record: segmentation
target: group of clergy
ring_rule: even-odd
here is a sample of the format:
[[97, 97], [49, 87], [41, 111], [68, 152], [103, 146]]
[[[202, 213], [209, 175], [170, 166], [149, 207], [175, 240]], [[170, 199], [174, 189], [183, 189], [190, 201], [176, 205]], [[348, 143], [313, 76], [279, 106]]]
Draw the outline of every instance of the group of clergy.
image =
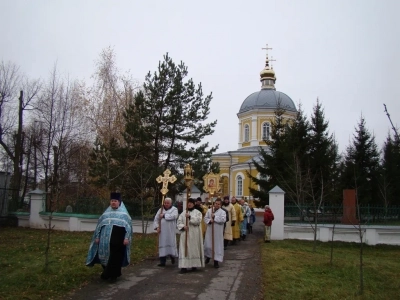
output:
[[[246, 239], [247, 232], [252, 232], [252, 224], [255, 220], [254, 209], [253, 211], [245, 200], [238, 200], [234, 197], [225, 196], [223, 199], [218, 198], [211, 203], [206, 202], [204, 205], [201, 198], [194, 199], [190, 198], [187, 202], [187, 209], [179, 214], [177, 208], [173, 206], [171, 198], [165, 198], [162, 207], [158, 210], [153, 222], [154, 230], [159, 234], [158, 245], [160, 263], [157, 265], [164, 268], [169, 257], [172, 264], [175, 264], [176, 257], [178, 257], [178, 266], [180, 269], [180, 273], [185, 273], [189, 270], [197, 270], [197, 268], [204, 267], [213, 258], [214, 268], [219, 268], [219, 262], [223, 262], [224, 250], [230, 245], [235, 245], [237, 241]], [[180, 232], [179, 251], [178, 255], [176, 241], [176, 232]]]
[[[166, 198], [154, 219], [154, 228], [159, 234], [158, 244], [160, 263], [157, 265], [162, 267], [166, 265], [167, 257], [174, 264], [177, 256], [179, 260], [180, 273], [186, 273], [189, 269], [193, 270], [203, 267], [213, 259], [215, 269], [219, 267], [219, 262], [223, 261], [224, 251], [229, 244], [235, 245], [238, 240], [245, 240], [248, 229], [251, 234], [252, 223], [256, 220], [252, 213], [254, 212], [244, 200], [237, 201], [234, 196], [230, 201], [228, 195], [222, 199], [218, 198], [212, 203], [202, 203], [202, 198], [189, 199], [187, 203], [187, 210], [179, 214], [177, 208], [173, 206], [171, 198]], [[101, 279], [114, 282], [121, 274], [121, 268], [130, 264], [130, 247], [132, 239], [132, 222], [129, 214], [121, 199], [121, 193], [112, 192], [110, 196], [110, 205], [99, 219], [90, 244], [86, 263], [87, 267], [96, 264], [101, 264], [103, 268]], [[179, 256], [177, 250], [176, 239], [177, 229], [180, 233]], [[265, 223], [266, 217], [263, 222], [270, 227], [270, 223]]]

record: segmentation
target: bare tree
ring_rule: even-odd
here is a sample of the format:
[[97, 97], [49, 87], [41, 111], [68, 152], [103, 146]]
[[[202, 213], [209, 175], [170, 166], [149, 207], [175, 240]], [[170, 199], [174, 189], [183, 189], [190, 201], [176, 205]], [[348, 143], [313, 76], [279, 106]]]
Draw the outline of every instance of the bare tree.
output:
[[[137, 176], [133, 176], [129, 177], [131, 184], [134, 188], [138, 190], [138, 198], [140, 205], [141, 217], [142, 229], [142, 233], [146, 236], [147, 232], [147, 228], [150, 220], [153, 216], [153, 212], [155, 208], [155, 196], [158, 192], [158, 188], [156, 183], [155, 178], [158, 174], [157, 170], [150, 164], [142, 160], [139, 164], [136, 169]], [[152, 182], [155, 185], [152, 188]]]
[[392, 127], [393, 132], [394, 132], [395, 138], [398, 142], [400, 139], [399, 134], [397, 129], [394, 125], [392, 121], [389, 113], [387, 109], [386, 104], [382, 104], [384, 105], [384, 110], [389, 120]]
[[307, 192], [308, 196], [310, 197], [313, 209], [314, 210], [310, 212], [313, 214], [313, 220], [314, 224], [312, 224], [309, 219], [309, 222], [313, 230], [314, 235], [313, 242], [314, 240], [313, 247], [313, 252], [317, 251], [316, 250], [317, 235], [318, 227], [318, 223], [319, 213], [324, 201], [324, 197], [325, 185], [323, 180], [323, 176], [321, 174], [319, 190], [318, 196], [315, 192], [314, 189], [312, 182], [316, 182], [310, 177], [312, 176], [310, 171], [309, 169], [307, 177], [310, 184], [309, 185], [309, 192]]
[[133, 96], [134, 92], [139, 86], [138, 82], [132, 79], [132, 76], [128, 73], [125, 75], [121, 75], [121, 71], [116, 67], [116, 57], [113, 49], [111, 47], [103, 49], [96, 63], [96, 70], [93, 76], [95, 83], [91, 88], [84, 91], [84, 96], [86, 104], [86, 115], [89, 121], [93, 135], [93, 139], [98, 138], [103, 143], [108, 144], [112, 139], [116, 139], [121, 145], [124, 143], [122, 132], [125, 126], [125, 120], [123, 114], [128, 106], [133, 100]]
[[[35, 120], [40, 124], [40, 142], [37, 146], [40, 158], [40, 162], [43, 172], [45, 191], [47, 193], [51, 192], [51, 201], [57, 201], [60, 189], [60, 179], [64, 173], [68, 171], [69, 160], [71, 157], [70, 153], [74, 151], [74, 144], [85, 143], [87, 140], [86, 129], [82, 123], [84, 116], [82, 115], [84, 103], [82, 103], [75, 83], [72, 83], [67, 79], [62, 80], [57, 72], [56, 66], [54, 68], [37, 105], [37, 115]], [[57, 165], [53, 164], [57, 161]]]
[[[94, 82], [93, 86], [89, 88], [82, 86], [81, 91], [81, 96], [85, 105], [84, 109], [87, 128], [90, 133], [90, 139], [95, 146], [91, 154], [91, 171], [95, 165], [99, 167], [103, 181], [104, 190], [108, 190], [115, 188], [131, 167], [131, 164], [120, 164], [117, 169], [116, 159], [111, 153], [113, 148], [118, 147], [125, 147], [126, 143], [123, 134], [125, 127], [126, 121], [124, 117], [124, 113], [129, 104], [133, 103], [133, 97], [134, 91], [138, 88], [138, 84], [129, 73], [122, 75], [116, 64], [116, 59], [114, 50], [110, 47], [102, 50], [96, 63], [96, 69], [93, 76]], [[93, 174], [97, 171], [92, 173], [92, 179], [98, 180]]]
[[41, 88], [40, 81], [36, 80], [31, 81], [21, 74], [18, 67], [14, 64], [1, 62], [0, 65], [0, 144], [10, 159], [13, 163], [13, 173], [11, 185], [13, 204], [13, 209], [17, 208], [19, 204], [18, 200], [21, 187], [22, 171], [23, 149], [23, 142], [24, 136], [23, 132], [24, 114], [25, 111], [32, 109], [32, 105], [38, 94]]
[[365, 232], [365, 228], [362, 227], [361, 222], [362, 222], [360, 209], [360, 205], [357, 190], [357, 183], [356, 186], [356, 204], [359, 221], [357, 226], [356, 227], [358, 231], [359, 237], [359, 242], [360, 246], [359, 251], [359, 278], [360, 282], [359, 285], [359, 295], [363, 295], [364, 288], [363, 271], [363, 239]]
[[[278, 173], [279, 181], [286, 193], [286, 195], [297, 208], [298, 208], [302, 219], [305, 212], [303, 212], [305, 192], [307, 187], [306, 175], [302, 169], [298, 153], [294, 152], [292, 154], [293, 160], [291, 165], [286, 160], [285, 164], [287, 172], [286, 176], [279, 172]], [[288, 177], [287, 174], [291, 174]]]
[[[310, 169], [306, 170], [307, 173], [304, 173], [298, 159], [294, 153], [294, 167], [288, 166], [286, 167], [291, 170], [292, 176], [290, 177], [294, 178], [294, 183], [290, 184], [287, 179], [282, 177], [280, 180], [283, 184], [289, 198], [298, 207], [301, 218], [305, 218], [310, 225], [313, 231], [313, 252], [316, 251], [318, 227], [321, 208], [324, 203], [326, 185], [321, 175], [318, 195], [316, 194], [312, 183], [316, 181], [312, 177]], [[311, 204], [312, 210], [305, 209], [305, 197], [311, 200], [306, 204]], [[310, 217], [311, 214], [312, 220]]]
[[386, 222], [386, 218], [388, 214], [388, 209], [390, 202], [390, 200], [388, 194], [389, 189], [392, 185], [393, 184], [386, 174], [384, 172], [377, 180], [381, 197], [383, 201], [384, 207], [384, 219]]
[[[52, 222], [52, 213], [58, 209], [60, 194], [63, 184], [68, 184], [60, 179], [65, 178], [70, 179], [70, 174], [68, 174], [71, 157], [76, 148], [75, 145], [86, 141], [85, 129], [81, 122], [84, 118], [82, 114], [84, 103], [80, 102], [79, 91], [74, 82], [71, 83], [68, 78], [61, 78], [55, 65], [48, 81], [47, 81], [36, 105], [35, 116], [32, 123], [35, 129], [31, 145], [34, 145], [35, 155], [34, 159], [37, 159], [44, 181], [44, 187], [46, 195], [46, 211], [50, 212], [48, 223], [45, 225], [47, 229], [47, 243], [45, 253], [45, 270], [49, 269], [49, 259], [51, 238], [50, 238], [53, 227]], [[35, 162], [35, 173], [37, 170], [37, 165]], [[38, 129], [35, 127], [39, 124]]]

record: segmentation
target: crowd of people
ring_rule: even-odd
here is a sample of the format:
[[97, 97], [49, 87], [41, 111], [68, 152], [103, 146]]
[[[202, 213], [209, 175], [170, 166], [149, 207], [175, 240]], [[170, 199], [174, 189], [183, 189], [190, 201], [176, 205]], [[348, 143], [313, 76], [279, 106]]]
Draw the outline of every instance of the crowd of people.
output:
[[[219, 268], [224, 256], [224, 251], [229, 247], [246, 240], [247, 234], [251, 234], [256, 217], [254, 208], [242, 199], [238, 200], [234, 197], [226, 196], [209, 202], [207, 197], [203, 203], [201, 198], [194, 199], [190, 198], [187, 202], [187, 210], [180, 211], [173, 205], [171, 198], [165, 198], [162, 206], [157, 212], [154, 218], [153, 227], [158, 234], [158, 243], [159, 267], [165, 267], [168, 259], [174, 265], [178, 258], [178, 265], [181, 274], [204, 267], [212, 260], [214, 268]], [[122, 201], [119, 193], [111, 193], [110, 205], [100, 218], [94, 233], [85, 265], [92, 266], [97, 263], [101, 264], [103, 268], [101, 279], [115, 281], [121, 274], [121, 267], [129, 265], [130, 253], [130, 246], [132, 239], [132, 228], [131, 219]], [[274, 218], [272, 211], [267, 204], [263, 220], [265, 227], [264, 242], [270, 242], [271, 225]], [[177, 232], [180, 233], [179, 245], [177, 245]]]
[[[224, 252], [229, 246], [236, 245], [241, 241], [245, 241], [247, 234], [251, 234], [253, 226], [256, 219], [255, 210], [243, 199], [238, 200], [234, 197], [225, 196], [224, 199], [218, 198], [211, 203], [207, 197], [203, 203], [201, 198], [194, 199], [190, 198], [187, 203], [187, 209], [179, 213], [178, 209], [172, 205], [172, 199], [166, 198], [163, 205], [158, 211], [154, 219], [154, 229], [159, 235], [158, 243], [159, 257], [160, 261], [158, 266], [165, 267], [168, 257], [172, 264], [175, 264], [175, 259], [178, 258], [178, 266], [181, 273], [186, 273], [190, 270], [196, 270], [207, 265], [212, 259], [214, 268], [219, 268], [224, 256]], [[178, 247], [175, 231], [181, 232]]]

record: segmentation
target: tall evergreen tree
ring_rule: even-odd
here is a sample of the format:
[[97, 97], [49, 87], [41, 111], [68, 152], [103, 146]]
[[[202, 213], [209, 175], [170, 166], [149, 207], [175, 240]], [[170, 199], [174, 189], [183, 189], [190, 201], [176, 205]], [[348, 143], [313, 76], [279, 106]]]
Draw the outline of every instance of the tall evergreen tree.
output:
[[103, 188], [107, 191], [120, 189], [124, 183], [124, 179], [127, 173], [126, 161], [127, 162], [126, 156], [117, 139], [111, 138], [110, 141], [103, 143], [100, 139], [96, 139], [95, 146], [90, 153], [88, 162], [89, 166], [89, 173], [92, 183], [98, 187]]
[[184, 164], [191, 163], [195, 169], [195, 175], [199, 180], [205, 171], [204, 166], [215, 171], [217, 166], [211, 164], [211, 155], [217, 150], [218, 146], [209, 148], [208, 143], [202, 143], [204, 138], [212, 134], [217, 121], [206, 123], [210, 112], [210, 103], [213, 95], [204, 96], [201, 83], [196, 86], [191, 79], [186, 79], [188, 70], [184, 63], [175, 64], [170, 57], [166, 54], [163, 61], [159, 63], [157, 71], [152, 74], [149, 72], [146, 77], [141, 91], [135, 94], [133, 101], [129, 106], [125, 114], [126, 125], [124, 135], [125, 140], [130, 148], [140, 149], [141, 157], [149, 161], [154, 167], [163, 169], [170, 168], [175, 175], [179, 174]]
[[384, 145], [383, 150], [382, 166], [379, 178], [379, 188], [380, 194], [382, 201], [385, 206], [394, 205], [400, 205], [400, 185], [398, 184], [400, 181], [400, 143], [397, 139], [393, 140], [389, 134]]
[[323, 203], [327, 199], [332, 198], [332, 185], [338, 166], [339, 158], [337, 145], [332, 134], [329, 134], [328, 129], [329, 124], [326, 120], [322, 106], [318, 99], [313, 111], [313, 115], [311, 116], [310, 133], [309, 163], [308, 178], [310, 184], [309, 189], [309, 195], [314, 202]]
[[347, 148], [345, 160], [345, 168], [342, 179], [343, 188], [350, 188], [357, 189], [357, 196], [360, 204], [376, 204], [379, 200], [378, 174], [379, 166], [379, 154], [374, 136], [372, 136], [366, 127], [366, 123], [364, 118], [362, 115], [351, 145]]
[[284, 139], [285, 129], [286, 125], [285, 124], [284, 115], [286, 111], [283, 109], [279, 102], [278, 102], [276, 110], [274, 112], [274, 118], [271, 123], [271, 140], [264, 140], [268, 147], [260, 147], [259, 159], [253, 159], [253, 162], [261, 177], [258, 178], [248, 174], [253, 182], [260, 186], [260, 190], [250, 188], [250, 191], [254, 197], [259, 198], [262, 200], [268, 199], [268, 191], [278, 184], [279, 180], [283, 174], [280, 172], [282, 171], [279, 167], [284, 161], [284, 156], [282, 148], [282, 144]]
[[285, 110], [278, 106], [276, 110], [271, 132], [271, 141], [266, 141], [268, 148], [266, 149], [260, 148], [260, 160], [252, 160], [261, 176], [259, 178], [254, 177], [249, 174], [253, 181], [260, 186], [260, 190], [250, 189], [253, 196], [263, 199], [267, 199], [267, 194], [270, 189], [277, 185], [284, 189], [287, 194], [288, 198], [297, 204], [302, 204], [304, 195], [305, 182], [304, 177], [304, 172], [308, 163], [307, 156], [309, 145], [309, 139], [308, 134], [309, 128], [309, 124], [300, 105], [295, 120], [284, 120], [284, 116]]
[[310, 124], [305, 115], [300, 104], [299, 107], [295, 121], [287, 127], [284, 145], [284, 150], [286, 154], [286, 161], [284, 165], [287, 170], [285, 178], [281, 179], [280, 185], [286, 192], [289, 199], [296, 205], [304, 205], [304, 200], [307, 183], [306, 177], [309, 164], [309, 158], [308, 160], [310, 145], [310, 138], [309, 134], [310, 128]]

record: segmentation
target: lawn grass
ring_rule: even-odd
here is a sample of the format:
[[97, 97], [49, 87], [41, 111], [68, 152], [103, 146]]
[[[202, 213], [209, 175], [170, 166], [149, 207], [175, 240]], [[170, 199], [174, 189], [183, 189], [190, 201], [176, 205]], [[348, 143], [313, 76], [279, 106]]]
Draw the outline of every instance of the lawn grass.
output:
[[[0, 299], [53, 299], [85, 284], [100, 274], [102, 270], [99, 264], [91, 268], [84, 265], [93, 232], [79, 232], [51, 231], [51, 246], [49, 260], [50, 264], [49, 272], [45, 273], [44, 268], [45, 258], [44, 254], [47, 240], [47, 231], [17, 227], [0, 227]], [[146, 239], [140, 234], [135, 234], [131, 250], [131, 264], [135, 264], [147, 257], [156, 255], [156, 234], [148, 235]]]
[[[330, 244], [318, 242], [317, 251], [312, 253], [312, 242], [296, 240], [283, 240], [261, 245], [264, 283], [265, 299], [400, 299], [400, 247], [388, 246], [364, 246], [364, 296], [357, 297], [359, 285], [359, 244], [334, 242], [334, 255], [333, 266], [329, 266]], [[76, 232], [52, 231], [50, 257], [50, 273], [43, 272], [45, 259], [44, 254], [48, 231], [23, 228], [0, 227], [0, 299], [55, 299], [85, 284], [102, 273], [99, 264], [92, 268], [85, 267], [85, 261], [92, 234], [91, 232]], [[135, 234], [131, 251], [131, 264], [135, 264], [147, 257], [156, 255], [156, 235], [152, 234], [145, 238], [139, 234]]]
[[379, 299], [400, 299], [400, 247], [383, 245], [373, 246], [364, 245], [364, 292], [363, 296], [358, 296], [359, 288], [359, 244], [349, 243], [334, 242], [333, 266], [330, 265], [330, 243], [318, 242], [317, 250], [314, 254], [312, 250], [313, 242], [297, 240], [284, 240], [261, 244], [263, 270], [264, 299], [331, 299], [366, 299], [370, 300]]

